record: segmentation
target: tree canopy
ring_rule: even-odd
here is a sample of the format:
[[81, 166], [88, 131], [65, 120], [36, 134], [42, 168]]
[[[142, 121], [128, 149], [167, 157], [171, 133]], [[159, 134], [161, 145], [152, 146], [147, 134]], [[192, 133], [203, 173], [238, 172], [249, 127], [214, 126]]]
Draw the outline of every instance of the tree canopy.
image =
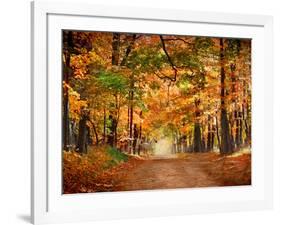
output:
[[[63, 76], [64, 104], [63, 110], [64, 136], [64, 149], [77, 148], [82, 153], [88, 145], [108, 144], [123, 151], [134, 152], [141, 151], [141, 143], [159, 139], [165, 136], [173, 140], [173, 152], [185, 151], [198, 152], [211, 151], [219, 149], [222, 154], [230, 153], [243, 146], [250, 145], [251, 133], [251, 41], [247, 39], [236, 39], [167, 35], [154, 35], [96, 32], [63, 31], [63, 54], [64, 72]], [[78, 146], [79, 139], [85, 136], [83, 146]], [[134, 139], [137, 142], [134, 147]]]

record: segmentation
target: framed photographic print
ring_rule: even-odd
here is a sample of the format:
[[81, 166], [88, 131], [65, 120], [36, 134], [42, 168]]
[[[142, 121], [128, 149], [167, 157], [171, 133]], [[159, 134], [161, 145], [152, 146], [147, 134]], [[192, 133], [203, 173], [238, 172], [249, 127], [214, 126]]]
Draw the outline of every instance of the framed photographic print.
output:
[[137, 8], [84, 4], [36, 1], [32, 3], [33, 42], [32, 53], [32, 218], [34, 224], [169, 215], [179, 215], [194, 213], [263, 209], [272, 207], [273, 102], [272, 45], [272, 18], [268, 16], [228, 14], [142, 8]]

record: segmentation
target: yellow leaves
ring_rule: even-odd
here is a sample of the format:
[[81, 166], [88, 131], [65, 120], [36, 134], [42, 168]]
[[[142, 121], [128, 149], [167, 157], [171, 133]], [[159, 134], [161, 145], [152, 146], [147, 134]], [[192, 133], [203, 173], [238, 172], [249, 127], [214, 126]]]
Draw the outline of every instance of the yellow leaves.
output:
[[95, 62], [96, 64], [103, 65], [103, 67], [106, 63], [102, 57], [95, 52], [94, 51], [90, 51], [89, 54], [89, 61], [91, 62]]
[[80, 99], [80, 94], [73, 90], [68, 84], [63, 84], [68, 87], [68, 91], [69, 107], [69, 117], [74, 120], [77, 121], [79, 121], [81, 113], [81, 109], [87, 107], [87, 101], [83, 100]]
[[97, 66], [103, 66], [103, 68], [106, 64], [106, 63], [102, 57], [95, 52], [93, 51], [86, 52], [88, 51], [83, 51], [83, 53], [78, 55], [72, 55], [70, 63], [71, 68], [73, 69], [74, 77], [80, 79], [85, 79], [86, 75], [89, 73], [88, 70], [88, 66], [91, 64], [93, 64]]

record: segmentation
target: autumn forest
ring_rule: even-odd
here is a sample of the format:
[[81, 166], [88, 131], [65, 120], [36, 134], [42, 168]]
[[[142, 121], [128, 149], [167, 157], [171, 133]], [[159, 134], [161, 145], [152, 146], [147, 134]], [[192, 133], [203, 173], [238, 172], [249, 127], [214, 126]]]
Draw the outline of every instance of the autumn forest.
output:
[[62, 109], [63, 189], [64, 194], [73, 193], [113, 191], [123, 191], [199, 187], [245, 185], [251, 185], [251, 40], [216, 37], [208, 37], [102, 32], [88, 32], [64, 30], [62, 34], [62, 60], [63, 64], [62, 79], [62, 90], [63, 94]]

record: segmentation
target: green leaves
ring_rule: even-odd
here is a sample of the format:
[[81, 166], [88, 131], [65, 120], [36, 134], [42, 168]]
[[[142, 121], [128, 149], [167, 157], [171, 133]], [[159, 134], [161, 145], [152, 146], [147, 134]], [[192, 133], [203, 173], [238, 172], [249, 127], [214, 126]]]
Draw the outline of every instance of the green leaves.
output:
[[99, 73], [97, 79], [98, 84], [104, 88], [113, 92], [125, 93], [128, 88], [128, 79], [118, 73], [106, 71], [103, 71]]
[[166, 62], [166, 58], [165, 54], [161, 51], [160, 50], [158, 46], [153, 46], [155, 47], [142, 47], [132, 52], [127, 64], [129, 68], [143, 72], [155, 70], [162, 68]]

